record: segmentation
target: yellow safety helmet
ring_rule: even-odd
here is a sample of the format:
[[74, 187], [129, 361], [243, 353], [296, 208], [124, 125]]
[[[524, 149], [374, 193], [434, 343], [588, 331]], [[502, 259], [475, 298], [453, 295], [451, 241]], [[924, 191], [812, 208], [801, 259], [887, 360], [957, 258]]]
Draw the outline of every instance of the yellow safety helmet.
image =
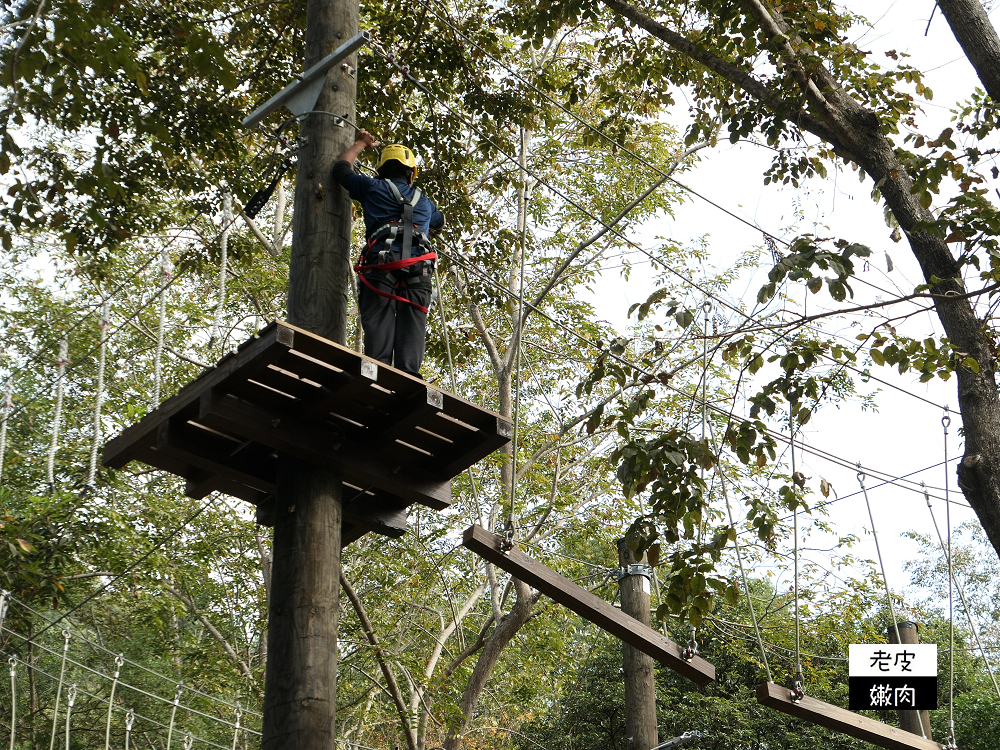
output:
[[414, 170], [414, 178], [417, 174], [417, 168], [414, 154], [410, 149], [400, 144], [392, 144], [387, 146], [382, 150], [377, 168], [380, 169], [387, 162], [393, 160], [399, 161], [401, 164]]

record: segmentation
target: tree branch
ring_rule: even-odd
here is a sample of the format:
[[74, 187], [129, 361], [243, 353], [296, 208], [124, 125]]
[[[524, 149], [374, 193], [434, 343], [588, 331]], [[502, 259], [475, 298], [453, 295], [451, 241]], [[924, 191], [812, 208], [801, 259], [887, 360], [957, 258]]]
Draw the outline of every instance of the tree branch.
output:
[[358, 617], [367, 638], [372, 647], [388, 687], [388, 691], [395, 705], [406, 732], [407, 743], [410, 750], [418, 750], [416, 739], [398, 682], [375, 633], [372, 624], [360, 599], [343, 572], [340, 572], [340, 582]]
[[495, 343], [482, 318], [478, 307], [467, 292], [465, 285], [457, 271], [453, 267], [452, 274], [458, 289], [466, 298], [468, 311], [475, 327], [486, 348], [495, 371], [498, 375], [502, 372], [503, 360], [496, 347]]
[[523, 327], [532, 311], [543, 301], [545, 297], [557, 284], [571, 263], [584, 250], [603, 236], [614, 227], [666, 181], [667, 181], [685, 159], [709, 145], [709, 141], [703, 141], [686, 149], [675, 159], [663, 174], [661, 178], [631, 202], [612, 220], [604, 225], [592, 236], [577, 246], [553, 274], [546, 286], [524, 310], [521, 325]]
[[782, 118], [797, 125], [832, 144], [836, 149], [841, 147], [833, 132], [825, 123], [801, 109], [797, 102], [784, 99], [765, 84], [741, 68], [708, 51], [703, 47], [692, 42], [682, 35], [664, 26], [630, 4], [619, 0], [602, 0], [606, 6], [678, 51], [689, 57], [757, 99]]
[[217, 628], [209, 621], [207, 617], [196, 608], [192, 600], [168, 584], [163, 584], [165, 590], [166, 590], [180, 601], [195, 615], [196, 615], [209, 632], [224, 649], [227, 654], [240, 669], [245, 676], [252, 679], [252, 675], [251, 671], [247, 665], [237, 654], [229, 643]]

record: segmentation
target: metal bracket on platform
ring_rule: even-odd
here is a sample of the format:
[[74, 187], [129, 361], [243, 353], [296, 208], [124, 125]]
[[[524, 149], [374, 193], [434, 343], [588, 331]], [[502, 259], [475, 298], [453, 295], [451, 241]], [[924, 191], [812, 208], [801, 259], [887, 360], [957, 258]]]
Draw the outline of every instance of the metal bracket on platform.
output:
[[643, 564], [632, 564], [624, 567], [620, 567], [616, 569], [616, 581], [621, 582], [625, 577], [636, 576], [642, 576], [651, 581], [652, 569], [649, 565]]
[[244, 127], [253, 127], [265, 117], [282, 106], [286, 106], [296, 116], [313, 111], [324, 83], [327, 71], [333, 66], [371, 40], [369, 32], [361, 31], [310, 68], [244, 119], [243, 123]]

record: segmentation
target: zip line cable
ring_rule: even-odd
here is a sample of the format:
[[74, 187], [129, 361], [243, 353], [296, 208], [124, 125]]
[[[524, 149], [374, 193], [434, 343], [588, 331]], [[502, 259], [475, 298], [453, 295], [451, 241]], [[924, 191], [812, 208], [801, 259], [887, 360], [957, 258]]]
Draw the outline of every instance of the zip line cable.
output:
[[[952, 551], [952, 540], [951, 509], [950, 504], [946, 503], [947, 558], [949, 610], [949, 639], [950, 643], [949, 660], [949, 714], [947, 748], [956, 748], [955, 735], [954, 706], [954, 681], [955, 677], [954, 662], [954, 577]], [[948, 430], [952, 419], [946, 406], [941, 421], [943, 432], [943, 445], [945, 472], [945, 497], [948, 498], [950, 474], [948, 470]]]
[[[641, 164], [651, 169], [703, 201], [761, 233], [765, 237], [788, 246], [788, 242], [729, 210], [673, 178], [670, 173], [653, 164], [581, 117], [541, 90], [520, 74], [465, 34], [447, 18], [430, 7], [428, 0], [419, 1], [440, 20], [444, 21], [452, 30], [514, 76], [524, 84], [575, 120], [608, 142], [615, 148], [623, 151]], [[903, 392], [938, 408], [942, 406], [899, 387], [870, 375], [870, 378]], [[845, 364], [848, 369], [862, 374], [860, 370]], [[874, 286], [857, 276], [859, 282]], [[745, 316], [742, 310], [729, 306], [737, 312]]]
[[[654, 257], [649, 251], [636, 244], [610, 225], [600, 219], [547, 182], [529, 170], [524, 170], [539, 183], [545, 186], [551, 191], [633, 247], [649, 257], [654, 263], [659, 263], [669, 272], [707, 296], [750, 321], [759, 322], [742, 310], [708, 291], [695, 282], [669, 266], [662, 260]], [[446, 102], [433, 94], [413, 76], [408, 66], [400, 65], [393, 56], [386, 53], [378, 46], [373, 46], [373, 49], [399, 70], [402, 75], [431, 98], [463, 121], [484, 140], [496, 149], [503, 158], [521, 168], [516, 160], [504, 151], [491, 139], [476, 128], [475, 123], [467, 118]], [[728, 336], [736, 335], [739, 331], [731, 331]]]
[[[981, 641], [979, 631], [983, 627], [974, 621], [962, 584], [954, 574], [954, 570], [949, 570], [957, 590], [968, 620], [970, 629], [975, 639], [978, 648], [981, 653], [997, 695], [1000, 699], [1000, 688], [986, 650]], [[939, 528], [930, 498], [925, 495], [927, 505], [942, 552], [946, 557], [950, 557], [946, 544]]]

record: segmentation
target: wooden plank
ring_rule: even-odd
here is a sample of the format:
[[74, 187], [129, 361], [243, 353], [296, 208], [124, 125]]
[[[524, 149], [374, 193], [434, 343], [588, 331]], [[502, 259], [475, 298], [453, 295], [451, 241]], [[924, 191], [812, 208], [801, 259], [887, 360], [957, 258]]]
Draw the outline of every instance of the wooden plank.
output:
[[[363, 496], [353, 502], [345, 502], [343, 509], [343, 521], [365, 531], [370, 531], [394, 538], [398, 538], [404, 535], [407, 528], [408, 508], [404, 501], [394, 500], [386, 498], [373, 500]], [[344, 486], [344, 498], [349, 500], [349, 488]]]
[[789, 688], [769, 682], [757, 686], [757, 699], [760, 704], [870, 743], [888, 750], [942, 750], [942, 745], [933, 741], [836, 706], [818, 700], [807, 695], [797, 702], [791, 700]]
[[201, 396], [198, 422], [220, 429], [232, 431], [269, 446], [280, 453], [296, 456], [304, 460], [333, 468], [339, 472], [345, 480], [362, 487], [374, 487], [412, 503], [416, 502], [438, 510], [443, 510], [451, 505], [450, 482], [435, 480], [425, 473], [412, 468], [395, 472], [375, 452], [347, 441], [342, 442], [320, 427], [240, 401], [231, 397], [209, 392]]
[[186, 479], [185, 495], [197, 499], [201, 499], [216, 491], [251, 503], [258, 506], [272, 496], [270, 493], [260, 491], [242, 484], [234, 480], [203, 470], [196, 470]]
[[467, 439], [466, 445], [457, 445], [450, 450], [439, 452], [439, 462], [432, 470], [435, 475], [453, 477], [494, 452], [509, 442], [512, 434], [512, 425], [501, 418], [496, 418], [494, 432], [481, 431]]
[[[281, 328], [294, 332], [296, 338], [293, 348], [315, 358], [334, 365], [343, 369], [353, 361], [362, 360], [379, 367], [377, 383], [390, 390], [402, 394], [405, 398], [428, 386], [425, 381], [384, 365], [377, 361], [283, 321], [278, 321], [277, 325]], [[442, 393], [445, 400], [444, 411], [453, 416], [481, 429], [491, 429], [491, 418], [501, 417], [497, 413], [479, 406], [446, 391], [435, 389]]]
[[275, 325], [235, 354], [227, 355], [218, 365], [190, 383], [135, 424], [128, 427], [105, 444], [102, 457], [103, 465], [120, 470], [131, 461], [138, 458], [137, 451], [155, 443], [155, 435], [159, 425], [195, 401], [201, 391], [223, 383], [237, 373], [246, 374], [262, 368], [279, 358], [291, 347], [295, 335], [291, 332]]
[[169, 419], [158, 428], [156, 452], [184, 462], [189, 465], [265, 493], [272, 494], [276, 491], [276, 460], [262, 460], [259, 455], [248, 454], [244, 451], [236, 452], [240, 446], [198, 428]]
[[412, 428], [438, 413], [443, 407], [443, 398], [441, 392], [425, 387], [422, 392], [418, 392], [414, 394], [394, 411], [391, 419], [377, 427], [373, 426], [371, 433], [367, 438], [370, 444], [374, 444], [392, 441], [410, 432]]
[[464, 532], [463, 543], [467, 548], [550, 597], [555, 601], [614, 635], [625, 642], [700, 685], [706, 685], [715, 680], [715, 667], [697, 655], [690, 662], [683, 657], [683, 648], [653, 629], [643, 625], [600, 598], [516, 549], [502, 551], [501, 538], [474, 524]]

